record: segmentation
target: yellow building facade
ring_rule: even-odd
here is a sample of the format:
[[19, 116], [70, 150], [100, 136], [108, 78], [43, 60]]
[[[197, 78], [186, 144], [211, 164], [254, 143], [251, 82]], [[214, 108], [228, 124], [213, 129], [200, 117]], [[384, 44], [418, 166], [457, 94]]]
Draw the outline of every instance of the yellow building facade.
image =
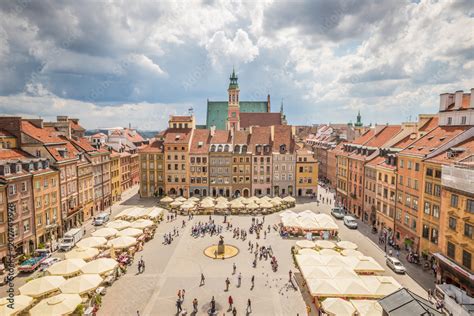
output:
[[314, 195], [317, 196], [318, 180], [318, 163], [314, 157], [312, 152], [305, 149], [298, 149], [296, 155], [296, 196], [310, 196]]
[[112, 204], [116, 203], [121, 200], [122, 189], [121, 180], [121, 166], [120, 161], [121, 163], [120, 154], [115, 152], [111, 154], [110, 174], [111, 172], [111, 186]]
[[82, 205], [83, 215], [83, 221], [87, 221], [92, 217], [94, 209], [94, 182], [93, 167], [91, 163], [87, 161], [78, 163], [77, 169], [78, 168], [78, 195], [80, 205]]

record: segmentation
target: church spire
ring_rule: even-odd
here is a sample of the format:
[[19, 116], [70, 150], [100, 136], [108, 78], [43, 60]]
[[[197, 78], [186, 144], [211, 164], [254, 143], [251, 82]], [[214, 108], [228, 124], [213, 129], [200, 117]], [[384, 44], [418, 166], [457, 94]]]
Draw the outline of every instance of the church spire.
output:
[[280, 113], [283, 114], [284, 110], [283, 102], [283, 98], [282, 97], [281, 102]]
[[229, 79], [230, 79], [229, 89], [238, 89], [238, 78], [236, 74], [235, 73], [235, 69], [233, 66], [233, 70], [231, 75]]
[[360, 109], [358, 112], [357, 119], [356, 123], [354, 125], [359, 127], [363, 126], [363, 124], [361, 120], [361, 118]]

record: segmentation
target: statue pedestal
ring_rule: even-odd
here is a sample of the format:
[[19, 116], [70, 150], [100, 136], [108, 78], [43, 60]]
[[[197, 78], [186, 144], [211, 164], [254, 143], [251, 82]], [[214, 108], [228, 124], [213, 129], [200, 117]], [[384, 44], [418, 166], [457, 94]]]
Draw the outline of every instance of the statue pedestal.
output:
[[219, 243], [217, 249], [217, 254], [220, 255], [225, 253], [225, 247], [223, 243], [221, 243], [223, 244]]

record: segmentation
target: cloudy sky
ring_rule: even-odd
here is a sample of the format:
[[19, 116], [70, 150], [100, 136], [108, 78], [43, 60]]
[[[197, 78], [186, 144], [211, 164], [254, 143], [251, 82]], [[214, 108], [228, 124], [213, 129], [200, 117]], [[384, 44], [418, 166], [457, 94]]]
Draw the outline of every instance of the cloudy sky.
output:
[[440, 93], [474, 88], [474, 7], [470, 0], [389, 1], [343, 0], [313, 1], [241, 1], [235, 0], [169, 1], [51, 1], [14, 0], [0, 2], [0, 114], [42, 117], [49, 120], [59, 114], [79, 117], [86, 128], [132, 125], [139, 128], [156, 130], [164, 127], [169, 114], [184, 114], [192, 106], [199, 122], [205, 123], [206, 100], [225, 100], [229, 75], [234, 65], [238, 74], [242, 100], [264, 100], [270, 93], [274, 110], [278, 109], [282, 100], [290, 123], [301, 124], [351, 121], [361, 111], [365, 123], [400, 122], [415, 118], [418, 113], [433, 113], [437, 110]]

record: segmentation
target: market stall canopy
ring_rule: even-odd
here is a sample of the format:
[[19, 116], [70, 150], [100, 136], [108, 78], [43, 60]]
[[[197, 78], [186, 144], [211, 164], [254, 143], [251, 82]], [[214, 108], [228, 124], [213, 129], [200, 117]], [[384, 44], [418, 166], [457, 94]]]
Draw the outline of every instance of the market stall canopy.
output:
[[151, 208], [147, 208], [139, 207], [137, 212], [135, 218], [143, 218], [148, 216], [148, 215], [152, 210]]
[[84, 274], [69, 279], [64, 282], [59, 288], [63, 294], [77, 294], [81, 295], [89, 292], [94, 290], [102, 283], [103, 279], [99, 274]]
[[156, 208], [151, 209], [151, 210], [145, 217], [149, 218], [150, 219], [155, 219], [159, 217], [163, 214], [164, 210], [160, 208], [154, 207]]
[[165, 197], [160, 200], [161, 203], [166, 203], [164, 204], [170, 203], [174, 201], [173, 198], [172, 198], [168, 196]]
[[108, 222], [106, 225], [106, 227], [111, 228], [115, 228], [113, 229], [121, 230], [130, 227], [130, 222], [122, 220], [113, 220], [115, 221]]
[[205, 208], [213, 208], [214, 206], [214, 202], [210, 200], [204, 200], [200, 202], [200, 207]]
[[126, 210], [123, 210], [116, 215], [115, 214], [114, 219], [118, 219], [127, 217], [128, 209], [124, 209]]
[[287, 197], [283, 198], [283, 202], [284, 201], [288, 203], [295, 203], [296, 201], [296, 199], [294, 197], [290, 196], [285, 196]]
[[359, 315], [370, 316], [382, 316], [383, 314], [383, 310], [379, 303], [375, 300], [357, 300], [353, 299], [349, 301], [355, 308], [357, 311]]
[[60, 276], [44, 276], [30, 281], [25, 284], [19, 288], [19, 292], [23, 295], [27, 295], [35, 298], [51, 293], [57, 290], [61, 284], [63, 284], [65, 281], [64, 277]]
[[326, 240], [317, 240], [315, 243], [316, 247], [322, 249], [334, 249], [336, 246], [334, 242]]
[[187, 199], [181, 196], [177, 198], [174, 200], [180, 202], [185, 202]]
[[326, 314], [330, 315], [339, 316], [351, 316], [355, 314], [356, 310], [354, 306], [348, 301], [340, 298], [326, 298], [322, 303], [322, 309], [324, 310]]
[[302, 255], [295, 255], [296, 260], [298, 265], [300, 268], [304, 266], [316, 266], [323, 265], [325, 264], [323, 256], [322, 256], [318, 254], [314, 255], [309, 255], [306, 254]]
[[259, 208], [259, 206], [255, 203], [252, 201], [246, 205], [246, 208], [250, 210], [254, 210]]
[[315, 247], [315, 243], [313, 241], [307, 240], [300, 240], [296, 242], [296, 246], [300, 248], [313, 248]]
[[269, 209], [274, 207], [273, 206], [268, 200], [264, 200], [260, 203], [260, 207], [265, 209]]
[[230, 205], [232, 209], [240, 209], [245, 207], [245, 205], [239, 200], [235, 200], [231, 202]]
[[[354, 268], [355, 271], [359, 273], [371, 273], [384, 272], [385, 270], [382, 266], [375, 261], [372, 257], [363, 256], [359, 256], [361, 257], [358, 257], [359, 261], [357, 265]], [[345, 257], [348, 258], [352, 258], [350, 257]]]
[[297, 217], [291, 216], [283, 216], [281, 219], [281, 221], [284, 227], [289, 228], [300, 228], [301, 226], [301, 225]]
[[345, 249], [341, 251], [341, 255], [346, 256], [352, 256], [356, 257], [363, 256], [363, 253], [357, 250], [347, 249]]
[[116, 260], [109, 258], [100, 258], [92, 261], [88, 263], [84, 266], [81, 269], [82, 272], [86, 274], [103, 274], [109, 272], [113, 270], [118, 266], [118, 262]]
[[182, 202], [177, 200], [175, 201], [170, 203], [169, 205], [172, 207], [178, 207], [182, 205], [184, 203]]
[[340, 255], [336, 250], [332, 249], [322, 249], [318, 252], [322, 255], [329, 256], [336, 256]]
[[77, 259], [68, 259], [61, 261], [58, 262], [54, 264], [47, 269], [47, 272], [51, 275], [66, 276], [70, 276], [79, 273], [81, 268], [87, 263], [82, 259], [79, 259], [75, 258]]
[[327, 279], [322, 279], [312, 278], [306, 280], [310, 294], [313, 296], [318, 297], [338, 297], [342, 295], [341, 291], [337, 285], [333, 280]]
[[226, 204], [221, 203], [217, 203], [215, 206], [216, 209], [221, 209], [219, 210], [226, 209], [228, 208], [227, 202]]
[[349, 241], [340, 241], [336, 244], [338, 248], [344, 249], [357, 250], [358, 246], [354, 243]]
[[362, 281], [366, 286], [366, 287], [370, 289], [374, 297], [379, 298], [384, 297], [393, 293], [403, 287], [392, 277], [386, 276], [365, 276], [360, 276]]
[[314, 249], [304, 248], [305, 249], [300, 249], [298, 252], [298, 254], [303, 255], [319, 255], [319, 252]]
[[136, 238], [128, 236], [122, 236], [113, 239], [108, 242], [107, 245], [116, 249], [121, 249], [130, 248], [130, 247], [135, 245], [137, 242]]
[[297, 217], [298, 215], [298, 214], [290, 210], [286, 210], [280, 213], [281, 218], [282, 217], [289, 216]]
[[107, 239], [103, 237], [88, 237], [79, 241], [76, 245], [81, 248], [98, 248], [103, 246], [107, 243]]
[[124, 236], [137, 237], [143, 234], [143, 230], [141, 229], [132, 228], [128, 228], [118, 232], [117, 236], [119, 237]]
[[77, 247], [66, 253], [65, 254], [65, 258], [68, 259], [79, 258], [77, 259], [89, 260], [95, 257], [99, 254], [99, 250], [96, 248], [83, 248]]
[[119, 231], [113, 228], [103, 227], [105, 228], [101, 228], [96, 231], [92, 232], [92, 236], [94, 237], [98, 237], [109, 238], [116, 236], [118, 232]]
[[57, 315], [68, 315], [73, 313], [79, 304], [83, 303], [80, 295], [76, 294], [59, 294], [45, 299], [44, 299], [30, 310], [29, 312], [31, 316]]
[[187, 200], [194, 203], [195, 203], [199, 201], [199, 198], [195, 197], [191, 197]]
[[228, 202], [227, 198], [220, 196], [216, 198], [217, 203], [218, 202], [221, 202], [228, 203]]
[[190, 204], [192, 203], [186, 203], [184, 204], [183, 204], [180, 206], [181, 210], [187, 211], [188, 210], [195, 208], [196, 205], [194, 203]]
[[139, 219], [131, 223], [130, 224], [130, 228], [143, 229], [150, 227], [151, 227], [154, 225], [153, 221], [145, 219]]
[[33, 298], [29, 296], [25, 295], [18, 295], [13, 297], [14, 303], [13, 309], [7, 306], [11, 304], [7, 299], [7, 297], [4, 297], [0, 299], [0, 315], [3, 316], [17, 315], [21, 313], [24, 309], [28, 308], [33, 302]]

